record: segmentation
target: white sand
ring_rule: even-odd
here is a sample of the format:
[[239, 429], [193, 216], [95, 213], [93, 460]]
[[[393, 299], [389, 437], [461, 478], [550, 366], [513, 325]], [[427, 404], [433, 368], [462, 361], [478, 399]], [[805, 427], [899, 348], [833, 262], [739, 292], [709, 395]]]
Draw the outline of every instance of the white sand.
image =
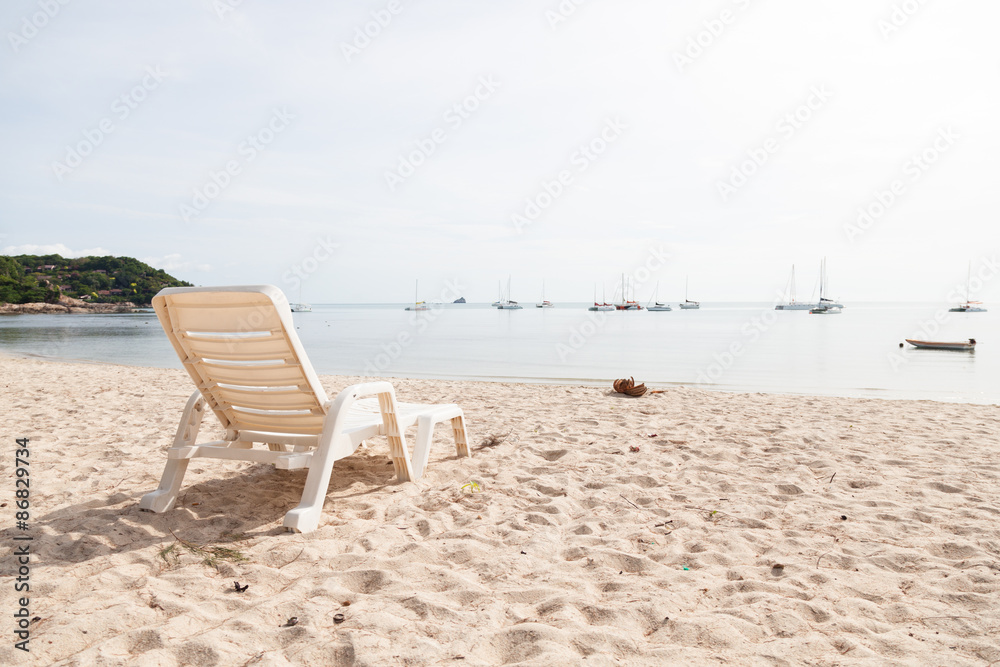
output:
[[[394, 381], [401, 401], [459, 402], [466, 410], [474, 458], [456, 459], [449, 432], [440, 428], [426, 476], [417, 483], [396, 483], [382, 438], [336, 464], [320, 529], [306, 536], [282, 532], [280, 519], [297, 501], [306, 473], [274, 471], [270, 466], [200, 460], [192, 462], [177, 509], [161, 515], [137, 511], [138, 498], [156, 486], [191, 383], [183, 372], [2, 358], [2, 523], [0, 603], [5, 624], [0, 663], [88, 665], [392, 665], [911, 664], [984, 665], [1000, 659], [1000, 409], [991, 406], [705, 392], [682, 389], [632, 400], [595, 388], [415, 380]], [[14, 437], [30, 437], [33, 543], [31, 654], [13, 649], [13, 474]], [[237, 549], [247, 560], [206, 565], [176, 540]], [[357, 378], [324, 377], [332, 394]], [[507, 437], [495, 447], [478, 446], [488, 436]], [[480, 481], [481, 493], [462, 491], [470, 480]], [[236, 579], [250, 588], [237, 594]]]

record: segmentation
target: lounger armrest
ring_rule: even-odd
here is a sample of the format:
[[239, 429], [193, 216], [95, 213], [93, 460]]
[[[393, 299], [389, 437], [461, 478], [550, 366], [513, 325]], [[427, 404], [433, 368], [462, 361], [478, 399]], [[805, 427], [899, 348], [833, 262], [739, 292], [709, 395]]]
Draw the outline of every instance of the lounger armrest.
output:
[[383, 393], [389, 393], [395, 396], [393, 387], [391, 383], [386, 381], [377, 381], [373, 382], [361, 383], [349, 386], [342, 390], [337, 397], [332, 403], [335, 403], [342, 398], [350, 397], [352, 401], [361, 398], [377, 395]]

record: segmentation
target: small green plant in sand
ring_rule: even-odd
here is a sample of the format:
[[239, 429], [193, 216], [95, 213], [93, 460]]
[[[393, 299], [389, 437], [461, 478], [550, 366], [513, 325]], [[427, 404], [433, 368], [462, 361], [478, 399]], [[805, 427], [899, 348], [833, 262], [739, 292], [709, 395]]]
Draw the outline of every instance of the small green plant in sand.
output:
[[471, 480], [465, 484], [461, 488], [461, 490], [466, 493], [478, 493], [482, 491], [482, 485], [480, 481], [475, 480]]
[[[218, 569], [219, 564], [224, 561], [235, 562], [248, 561], [247, 557], [240, 551], [226, 546], [203, 544], [199, 544], [174, 536], [176, 541], [160, 551], [158, 555], [170, 566], [178, 565], [183, 554], [188, 553], [201, 559], [202, 564]], [[221, 537], [227, 542], [234, 542], [245, 538], [245, 535], [227, 533]]]

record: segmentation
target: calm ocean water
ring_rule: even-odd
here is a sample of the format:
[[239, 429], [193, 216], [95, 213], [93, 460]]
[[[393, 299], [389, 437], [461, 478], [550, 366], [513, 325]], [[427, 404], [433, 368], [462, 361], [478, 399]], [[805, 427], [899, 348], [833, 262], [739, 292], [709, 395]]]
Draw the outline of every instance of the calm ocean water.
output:
[[[405, 312], [402, 305], [313, 305], [313, 312], [294, 314], [299, 335], [320, 374], [365, 375], [548, 382], [599, 383], [626, 376], [657, 385], [685, 384], [723, 390], [940, 400], [1000, 404], [1000, 306], [975, 314], [948, 313], [946, 304], [850, 304], [839, 316], [774, 311], [771, 303], [704, 304], [698, 311], [589, 313], [583, 304], [559, 304], [556, 308], [501, 311], [480, 304], [448, 305], [424, 313]], [[0, 317], [0, 352], [175, 369], [181, 366], [152, 312], [120, 315], [9, 315]], [[898, 348], [900, 341], [912, 337], [934, 340], [979, 340], [975, 353]]]

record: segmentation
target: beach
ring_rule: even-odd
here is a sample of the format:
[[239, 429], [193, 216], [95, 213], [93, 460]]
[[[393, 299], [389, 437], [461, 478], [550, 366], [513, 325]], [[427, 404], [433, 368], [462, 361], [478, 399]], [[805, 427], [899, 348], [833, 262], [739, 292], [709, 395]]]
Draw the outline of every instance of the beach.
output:
[[[682, 386], [634, 399], [597, 387], [412, 379], [392, 379], [400, 401], [459, 403], [465, 410], [472, 457], [457, 459], [450, 431], [439, 428], [423, 479], [397, 483], [382, 437], [335, 465], [320, 528], [309, 535], [284, 532], [281, 517], [298, 503], [306, 473], [235, 461], [194, 460], [175, 509], [160, 515], [138, 511], [138, 498], [156, 487], [192, 382], [182, 370], [46, 361], [0, 356], [4, 389], [1, 411], [4, 437], [0, 606], [9, 627], [22, 593], [15, 592], [17, 536], [31, 536], [30, 652], [17, 650], [12, 630], [5, 631], [0, 663], [50, 665], [578, 665], [729, 664], [752, 665], [925, 664], [986, 665], [1000, 661], [1000, 412], [996, 405], [706, 391]], [[31, 515], [27, 531], [14, 527], [15, 438], [30, 438]], [[329, 395], [366, 378], [320, 376]], [[217, 437], [219, 428], [208, 414], [201, 439]]]

